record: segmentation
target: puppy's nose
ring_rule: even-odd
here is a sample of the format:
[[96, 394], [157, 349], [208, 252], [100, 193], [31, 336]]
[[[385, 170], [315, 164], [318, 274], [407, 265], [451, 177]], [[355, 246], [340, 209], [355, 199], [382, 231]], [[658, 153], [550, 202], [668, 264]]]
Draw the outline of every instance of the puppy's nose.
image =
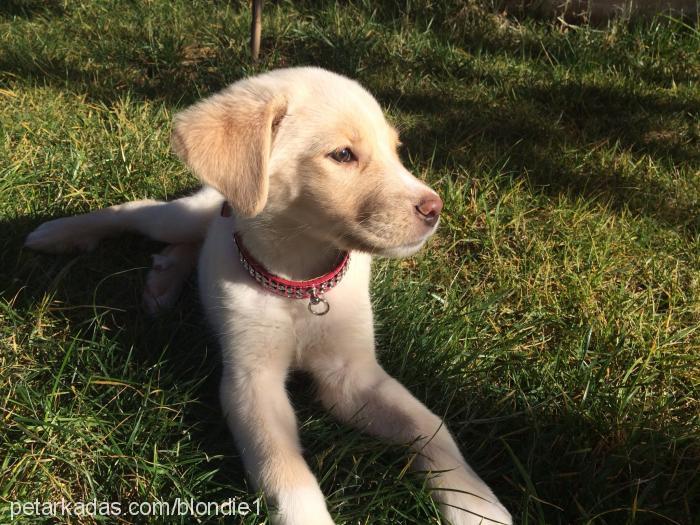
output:
[[430, 195], [423, 197], [419, 203], [415, 208], [420, 218], [429, 225], [432, 226], [436, 224], [439, 218], [440, 213], [443, 207], [443, 203], [440, 197], [436, 194], [430, 194]]

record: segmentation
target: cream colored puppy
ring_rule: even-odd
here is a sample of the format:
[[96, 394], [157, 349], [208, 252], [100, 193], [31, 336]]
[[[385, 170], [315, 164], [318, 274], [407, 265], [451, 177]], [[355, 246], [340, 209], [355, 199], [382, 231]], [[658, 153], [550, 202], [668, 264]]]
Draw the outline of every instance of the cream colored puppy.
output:
[[[415, 468], [431, 472], [429, 482], [446, 518], [455, 525], [512, 522], [509, 514], [486, 485], [466, 463], [444, 423], [383, 370], [376, 360], [369, 288], [371, 255], [402, 257], [416, 252], [436, 229], [442, 204], [438, 195], [404, 169], [396, 153], [398, 138], [373, 97], [354, 81], [318, 68], [282, 69], [238, 82], [175, 116], [172, 140], [174, 151], [206, 185], [198, 194], [171, 202], [137, 201], [80, 216], [46, 222], [28, 236], [27, 247], [50, 252], [93, 248], [101, 238], [130, 230], [173, 245], [155, 259], [144, 299], [152, 311], [173, 302], [199, 251], [199, 289], [207, 316], [219, 336], [223, 358], [221, 402], [249, 475], [276, 509], [275, 523], [287, 525], [329, 525], [333, 523], [316, 479], [302, 456], [295, 417], [284, 387], [289, 369], [305, 369], [315, 377], [323, 404], [339, 418], [389, 441], [411, 445], [417, 453]], [[321, 274], [328, 278], [308, 282]]]

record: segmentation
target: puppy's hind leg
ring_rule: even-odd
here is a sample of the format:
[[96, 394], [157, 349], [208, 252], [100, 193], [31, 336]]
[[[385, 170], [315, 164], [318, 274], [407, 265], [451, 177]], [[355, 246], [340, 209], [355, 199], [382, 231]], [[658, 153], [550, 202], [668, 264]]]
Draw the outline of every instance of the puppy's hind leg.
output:
[[143, 307], [151, 315], [155, 315], [173, 307], [179, 296], [183, 286], [195, 265], [200, 247], [199, 243], [182, 243], [167, 246], [161, 253], [153, 255], [153, 265], [147, 277], [146, 287], [143, 294]]
[[142, 234], [158, 241], [175, 244], [200, 242], [204, 236], [209, 223], [219, 210], [224, 198], [214, 189], [205, 187], [194, 195], [169, 202], [146, 200], [129, 202], [82, 215], [57, 219], [42, 224], [28, 235], [24, 245], [31, 249], [51, 253], [60, 253], [78, 250], [87, 251], [94, 249], [101, 239], [129, 232]]

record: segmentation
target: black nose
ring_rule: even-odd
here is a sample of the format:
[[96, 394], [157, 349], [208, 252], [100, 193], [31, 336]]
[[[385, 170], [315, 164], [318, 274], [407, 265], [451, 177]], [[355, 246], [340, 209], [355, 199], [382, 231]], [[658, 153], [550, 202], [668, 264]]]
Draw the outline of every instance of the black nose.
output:
[[443, 207], [443, 202], [437, 194], [431, 194], [424, 197], [420, 200], [419, 204], [415, 206], [415, 209], [421, 219], [426, 223], [431, 226], [435, 225], [439, 218], [440, 213]]

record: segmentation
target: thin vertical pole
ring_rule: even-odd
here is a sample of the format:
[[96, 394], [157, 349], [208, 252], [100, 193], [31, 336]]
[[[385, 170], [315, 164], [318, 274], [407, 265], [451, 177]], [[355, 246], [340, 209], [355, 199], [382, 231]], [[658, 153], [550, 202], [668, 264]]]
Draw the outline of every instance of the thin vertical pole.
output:
[[251, 52], [253, 63], [257, 63], [260, 49], [261, 33], [262, 9], [263, 0], [252, 0], [252, 12], [251, 35]]

